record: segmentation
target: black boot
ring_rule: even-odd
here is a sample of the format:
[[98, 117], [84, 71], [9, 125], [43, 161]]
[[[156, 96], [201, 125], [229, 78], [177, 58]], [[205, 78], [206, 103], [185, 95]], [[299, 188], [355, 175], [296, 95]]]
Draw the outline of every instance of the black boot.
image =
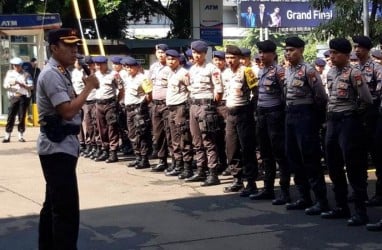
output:
[[276, 199], [272, 200], [272, 205], [285, 205], [286, 203], [290, 203], [291, 201], [289, 190], [290, 189], [284, 189], [283, 191], [282, 189], [280, 194]]
[[177, 176], [182, 173], [184, 169], [184, 165], [183, 161], [180, 161], [176, 160], [175, 162], [175, 166], [172, 171], [166, 171], [165, 175], [168, 176]]
[[142, 157], [142, 160], [138, 163], [139, 164], [135, 166], [135, 169], [143, 169], [148, 168], [150, 167], [150, 163], [148, 157]]
[[97, 149], [98, 148], [94, 145], [93, 145], [89, 147], [90, 149], [88, 153], [84, 154], [84, 157], [87, 158], [91, 157], [93, 153], [95, 153]]
[[258, 191], [255, 180], [253, 179], [248, 178], [246, 187], [240, 192], [240, 196], [243, 197], [248, 197], [253, 194], [256, 194]]
[[241, 191], [244, 187], [243, 180], [240, 178], [234, 178], [233, 183], [229, 186], [224, 188], [223, 192], [226, 193], [237, 192]]
[[250, 199], [255, 200], [271, 200], [275, 198], [275, 194], [273, 188], [266, 188], [261, 191], [255, 194], [251, 194], [249, 197]]
[[206, 175], [205, 171], [201, 168], [198, 168], [195, 174], [192, 176], [188, 178], [185, 178], [185, 182], [198, 182], [205, 181], [206, 179]]
[[160, 158], [159, 162], [156, 166], [152, 167], [151, 171], [154, 172], [161, 172], [168, 168], [167, 159], [168, 158]]
[[164, 170], [165, 175], [167, 172], [171, 172], [176, 166], [176, 161], [172, 156], [172, 160], [171, 165], [168, 166], [167, 169]]
[[81, 153], [81, 156], [85, 157], [85, 156], [89, 154], [91, 150], [92, 149], [90, 144], [87, 144], [85, 147], [85, 151], [84, 149]]
[[184, 179], [189, 178], [193, 176], [192, 163], [193, 162], [184, 162], [184, 170], [178, 175], [178, 179]]
[[102, 154], [94, 160], [97, 162], [101, 161], [105, 161], [109, 158], [109, 154], [108, 150], [103, 150]]
[[104, 162], [109, 163], [111, 163], [118, 162], [118, 158], [117, 153], [115, 150], [111, 150], [109, 156], [109, 158]]
[[321, 202], [317, 202], [312, 206], [310, 207], [305, 209], [305, 214], [308, 215], [321, 215], [321, 213], [328, 212], [330, 209], [327, 201], [323, 201]]
[[90, 157], [90, 159], [94, 160], [99, 157], [102, 153], [102, 146], [96, 146], [96, 150], [94, 152]]
[[141, 156], [136, 156], [135, 160], [127, 164], [127, 167], [136, 167], [139, 163], [141, 160]]
[[200, 185], [204, 187], [205, 186], [219, 185], [220, 183], [220, 181], [218, 177], [217, 169], [216, 168], [212, 168], [209, 170], [209, 174], [206, 179], [206, 180]]

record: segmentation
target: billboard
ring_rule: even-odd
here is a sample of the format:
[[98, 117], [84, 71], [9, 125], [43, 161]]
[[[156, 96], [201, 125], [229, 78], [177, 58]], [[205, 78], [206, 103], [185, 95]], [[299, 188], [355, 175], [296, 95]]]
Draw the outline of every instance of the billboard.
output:
[[202, 40], [209, 41], [216, 44], [222, 44], [223, 38], [223, 34], [222, 30], [223, 26], [223, 6], [221, 1], [217, 2], [216, 0], [200, 0], [200, 37]]
[[56, 13], [52, 14], [27, 14], [21, 15], [23, 14], [7, 15], [0, 15], [0, 30], [3, 29], [7, 30], [14, 29], [39, 29], [43, 28], [48, 29], [58, 28], [62, 26], [60, 15]]
[[274, 27], [279, 28], [302, 27], [314, 27], [318, 26], [322, 23], [332, 19], [334, 17], [334, 13], [333, 9], [327, 9], [319, 10], [312, 8], [309, 2], [301, 1], [297, 2], [297, 1], [290, 2], [290, 1], [276, 1], [272, 0], [268, 1], [261, 0], [263, 1], [241, 1], [238, 10], [239, 24], [241, 27], [252, 28], [257, 28]]

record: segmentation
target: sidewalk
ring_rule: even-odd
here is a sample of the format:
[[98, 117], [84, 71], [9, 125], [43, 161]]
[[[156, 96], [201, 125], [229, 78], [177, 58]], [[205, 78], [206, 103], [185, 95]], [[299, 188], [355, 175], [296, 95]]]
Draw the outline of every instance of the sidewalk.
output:
[[[272, 206], [269, 201], [252, 201], [234, 194], [227, 195], [222, 192], [224, 186], [228, 185], [233, 179], [222, 176], [222, 185], [201, 188], [199, 183], [185, 183], [173, 177], [167, 177], [162, 173], [153, 173], [148, 170], [137, 170], [125, 167], [126, 161], [134, 159], [130, 157], [113, 164], [100, 163], [84, 158], [79, 158], [78, 175], [81, 206], [81, 221], [78, 248], [84, 250], [167, 249], [173, 250], [188, 249], [192, 250], [203, 249], [262, 249], [382, 249], [382, 239], [381, 234], [366, 231], [365, 227], [347, 227], [344, 220], [325, 220], [317, 216], [306, 216], [300, 211], [286, 211], [284, 206]], [[38, 216], [44, 196], [44, 182], [35, 146], [39, 128], [26, 128], [26, 143], [17, 142], [17, 134], [13, 135], [10, 143], [0, 145], [0, 250], [22, 250], [37, 249]], [[382, 208], [370, 208], [368, 213], [372, 222], [382, 218]], [[371, 180], [369, 190], [371, 195], [375, 178], [374, 174], [370, 173]], [[330, 185], [328, 185], [330, 204], [334, 204]], [[295, 189], [291, 194], [296, 197]], [[262, 182], [257, 183], [262, 187]]]

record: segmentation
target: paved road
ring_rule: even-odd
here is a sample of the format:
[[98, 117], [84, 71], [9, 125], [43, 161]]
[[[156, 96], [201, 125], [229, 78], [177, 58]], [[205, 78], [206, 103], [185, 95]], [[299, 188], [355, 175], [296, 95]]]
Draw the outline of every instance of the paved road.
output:
[[[299, 211], [286, 211], [283, 206], [273, 206], [268, 202], [255, 202], [248, 199], [222, 193], [223, 187], [232, 181], [229, 177], [223, 177], [223, 185], [208, 187], [202, 187], [197, 183], [186, 184], [174, 178], [143, 170], [137, 170], [125, 167], [125, 163], [133, 158], [125, 158], [114, 164], [98, 163], [81, 157], [78, 166], [78, 172], [81, 206], [81, 225], [78, 246], [82, 250], [170, 249], [168, 250], [229, 249], [235, 250], [244, 249], [302, 249], [382, 249], [382, 233], [368, 232], [364, 227], [348, 228], [344, 220], [327, 221], [315, 216], [307, 216]], [[13, 136], [10, 144], [0, 144], [0, 250], [22, 250], [37, 249], [38, 216], [44, 196], [44, 183], [35, 147], [35, 139], [38, 133], [37, 128], [28, 128], [26, 135], [27, 143], [19, 143]], [[374, 221], [382, 217], [382, 208], [374, 208], [369, 210], [370, 219]], [[331, 204], [333, 204], [333, 192], [329, 191]], [[375, 179], [374, 174], [370, 173], [370, 178]], [[370, 194], [374, 182], [371, 180]]]

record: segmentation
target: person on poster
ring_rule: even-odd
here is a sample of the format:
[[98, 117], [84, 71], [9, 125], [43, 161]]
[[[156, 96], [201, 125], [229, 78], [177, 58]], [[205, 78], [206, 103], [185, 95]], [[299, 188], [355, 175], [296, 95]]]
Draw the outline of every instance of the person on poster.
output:
[[248, 6], [247, 11], [248, 12], [245, 12], [241, 13], [241, 17], [244, 23], [244, 26], [248, 28], [255, 27], [256, 27], [256, 20], [255, 15], [251, 6]]
[[269, 15], [265, 10], [265, 5], [261, 3], [260, 5], [259, 3], [259, 13], [255, 15], [256, 19], [255, 21], [256, 27], [263, 28], [269, 27], [270, 23], [271, 25], [271, 20]]
[[281, 20], [280, 9], [279, 7], [275, 7], [273, 12], [270, 15], [271, 22], [269, 26], [272, 27], [281, 27]]

